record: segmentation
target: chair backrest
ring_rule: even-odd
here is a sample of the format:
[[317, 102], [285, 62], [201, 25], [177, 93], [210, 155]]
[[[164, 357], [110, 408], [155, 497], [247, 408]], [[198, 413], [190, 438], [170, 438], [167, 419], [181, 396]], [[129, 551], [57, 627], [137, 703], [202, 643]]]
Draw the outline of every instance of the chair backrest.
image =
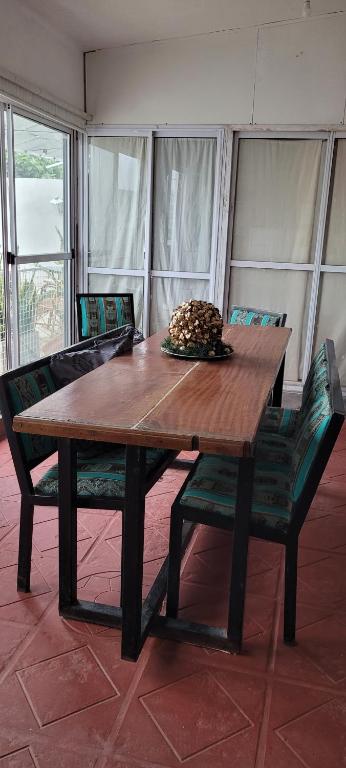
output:
[[[21, 491], [25, 493], [32, 492], [31, 470], [51, 455], [57, 448], [57, 442], [55, 438], [31, 434], [20, 434], [13, 431], [12, 425], [13, 417], [17, 414], [55, 392], [57, 387], [51, 374], [50, 365], [52, 355], [6, 372], [0, 378], [0, 406], [5, 429]], [[79, 351], [88, 348], [96, 339], [82, 341], [62, 351]], [[118, 336], [122, 331], [122, 327], [101, 335], [100, 339], [105, 340]]]
[[87, 339], [118, 328], [125, 325], [130, 324], [135, 325], [133, 293], [127, 293], [125, 294], [76, 294], [77, 319], [79, 340]]
[[291, 490], [292, 500], [296, 507], [296, 521], [300, 526], [304, 520], [325, 468], [344, 420], [345, 416], [342, 393], [336, 362], [334, 344], [332, 340], [325, 340], [314, 359], [304, 386], [302, 407], [300, 413], [298, 427], [295, 436], [291, 474]]
[[265, 310], [253, 308], [249, 308], [240, 306], [232, 306], [229, 322], [230, 324], [241, 325], [273, 326], [280, 327], [278, 326], [284, 327], [286, 322], [287, 314], [276, 313], [269, 310]]

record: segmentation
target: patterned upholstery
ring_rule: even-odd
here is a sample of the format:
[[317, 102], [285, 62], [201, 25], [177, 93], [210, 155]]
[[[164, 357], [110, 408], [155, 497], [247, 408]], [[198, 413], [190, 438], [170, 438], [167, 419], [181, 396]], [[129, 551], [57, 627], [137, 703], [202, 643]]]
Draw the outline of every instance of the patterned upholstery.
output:
[[[124, 498], [125, 494], [125, 446], [113, 446], [115, 450], [87, 458], [77, 455], [77, 496], [117, 497]], [[56, 496], [58, 492], [58, 465], [55, 465], [44, 474], [35, 487], [35, 493], [47, 496]], [[162, 463], [168, 455], [167, 451], [152, 449], [146, 449], [146, 469], [148, 474]]]
[[303, 489], [307, 474], [316, 456], [321, 442], [329, 425], [332, 414], [332, 405], [330, 397], [330, 390], [328, 376], [328, 364], [325, 344], [323, 344], [313, 361], [306, 381], [304, 386], [303, 399], [293, 455], [292, 474], [292, 494], [294, 501], [298, 498]]
[[[251, 518], [252, 522], [264, 528], [273, 528], [286, 533], [289, 524], [292, 505], [290, 495], [290, 469], [292, 450], [292, 441], [279, 435], [262, 435], [258, 441], [257, 448], [252, 509]], [[203, 455], [199, 461], [181, 498], [180, 504], [186, 507], [194, 507], [211, 513], [215, 512], [224, 517], [234, 517], [237, 490], [239, 461], [231, 457], [211, 455]]]
[[233, 306], [231, 310], [230, 321], [229, 319], [230, 324], [241, 325], [274, 326], [278, 326], [282, 325], [283, 315], [278, 313], [270, 312], [266, 312], [262, 310], [236, 306]]
[[[56, 387], [51, 374], [49, 366], [42, 366], [20, 376], [9, 382], [8, 386], [13, 416], [28, 408], [56, 391]], [[27, 461], [42, 459], [57, 449], [57, 443], [55, 438], [31, 434], [21, 434], [20, 437], [25, 455]]]
[[134, 319], [132, 310], [131, 295], [125, 294], [122, 296], [103, 295], [87, 296], [78, 296], [76, 300], [80, 302], [81, 325], [81, 339], [95, 336], [110, 331], [127, 324], [134, 324]]
[[[258, 526], [287, 532], [291, 518], [292, 506], [300, 496], [322, 440], [330, 422], [332, 411], [328, 378], [329, 374], [325, 343], [324, 343], [313, 361], [304, 389], [304, 400], [301, 410], [297, 412], [288, 409], [268, 408], [260, 428], [257, 445], [251, 521]], [[234, 517], [237, 489], [239, 463], [237, 459], [224, 456], [205, 456], [201, 457], [191, 476], [179, 503], [185, 507], [192, 507], [225, 516]]]
[[299, 422], [300, 411], [285, 408], [269, 407], [266, 410], [260, 425], [260, 433], [273, 433], [285, 436], [290, 437], [294, 434]]

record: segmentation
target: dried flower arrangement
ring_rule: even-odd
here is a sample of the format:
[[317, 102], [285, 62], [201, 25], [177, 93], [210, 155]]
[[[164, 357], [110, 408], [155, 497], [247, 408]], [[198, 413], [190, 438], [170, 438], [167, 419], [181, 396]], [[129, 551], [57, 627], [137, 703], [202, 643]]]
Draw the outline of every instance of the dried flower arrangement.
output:
[[223, 326], [223, 322], [218, 309], [211, 303], [198, 300], [191, 300], [181, 304], [174, 311], [169, 326], [169, 336], [162, 342], [162, 349], [170, 354], [203, 358], [226, 357], [232, 353], [232, 347], [223, 343], [221, 339]]

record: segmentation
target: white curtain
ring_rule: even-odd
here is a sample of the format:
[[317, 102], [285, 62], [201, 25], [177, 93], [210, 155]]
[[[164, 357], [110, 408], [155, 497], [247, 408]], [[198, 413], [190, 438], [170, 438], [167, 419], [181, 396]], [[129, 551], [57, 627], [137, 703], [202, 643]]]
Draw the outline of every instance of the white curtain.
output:
[[262, 139], [242, 139], [239, 144], [237, 183], [232, 254], [232, 259], [243, 260], [307, 263], [313, 259], [311, 246], [313, 234], [316, 197], [318, 192], [322, 146], [321, 140]]
[[143, 137], [92, 137], [89, 144], [89, 266], [134, 269], [143, 269], [147, 187], [146, 158], [147, 140]]
[[157, 138], [155, 142], [154, 207], [153, 236], [153, 270], [161, 270], [199, 272], [208, 272], [210, 267], [216, 147], [216, 139], [208, 138]]
[[288, 313], [286, 326], [292, 328], [292, 334], [290, 339], [286, 357], [285, 374], [285, 380], [296, 382], [302, 378], [304, 353], [308, 314], [311, 285], [311, 277], [309, 272], [300, 271], [233, 267], [231, 271], [231, 303]]
[[144, 282], [142, 277], [129, 276], [123, 275], [117, 275], [97, 274], [93, 273], [89, 275], [88, 286], [89, 292], [102, 293], [133, 293], [135, 316], [135, 321], [137, 329], [142, 329], [143, 319], [143, 300]]
[[151, 333], [155, 333], [168, 325], [172, 312], [181, 302], [193, 299], [198, 299], [208, 301], [209, 282], [206, 280], [199, 280], [184, 278], [152, 278], [152, 288], [150, 326]]
[[341, 382], [343, 386], [346, 386], [346, 315], [345, 310], [346, 288], [346, 274], [328, 273], [321, 274], [320, 287], [320, 294], [315, 336], [314, 345], [314, 352], [317, 351], [321, 343], [327, 338], [333, 339], [335, 346], [337, 362]]
[[346, 139], [339, 139], [337, 143], [336, 160], [332, 199], [331, 203], [329, 224], [326, 245], [325, 263], [332, 265], [346, 265]]

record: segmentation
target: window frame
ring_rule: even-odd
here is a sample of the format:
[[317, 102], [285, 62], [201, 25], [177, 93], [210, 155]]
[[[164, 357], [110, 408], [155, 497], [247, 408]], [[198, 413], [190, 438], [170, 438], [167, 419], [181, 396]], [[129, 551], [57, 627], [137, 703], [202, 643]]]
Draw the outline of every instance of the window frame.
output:
[[[275, 130], [275, 129], [238, 131], [235, 136], [232, 167], [230, 217], [228, 245], [228, 265], [226, 279], [228, 290], [227, 315], [230, 309], [230, 297], [231, 273], [232, 267], [243, 268], [303, 271], [312, 273], [312, 277], [304, 355], [302, 381], [286, 383], [286, 388], [293, 391], [301, 391], [311, 364], [316, 325], [321, 275], [325, 272], [338, 272], [346, 273], [346, 267], [337, 267], [322, 264], [324, 254], [325, 240], [329, 219], [328, 205], [333, 189], [333, 160], [335, 148], [335, 141], [339, 138], [346, 138], [346, 132], [338, 131], [313, 130], [299, 131]], [[315, 204], [315, 238], [313, 248], [314, 257], [312, 262], [304, 264], [290, 262], [248, 261], [233, 259], [232, 254], [235, 206], [239, 140], [244, 139], [266, 139], [283, 139], [322, 140], [326, 142], [326, 151], [321, 167], [322, 178], [321, 182], [320, 195]]]

